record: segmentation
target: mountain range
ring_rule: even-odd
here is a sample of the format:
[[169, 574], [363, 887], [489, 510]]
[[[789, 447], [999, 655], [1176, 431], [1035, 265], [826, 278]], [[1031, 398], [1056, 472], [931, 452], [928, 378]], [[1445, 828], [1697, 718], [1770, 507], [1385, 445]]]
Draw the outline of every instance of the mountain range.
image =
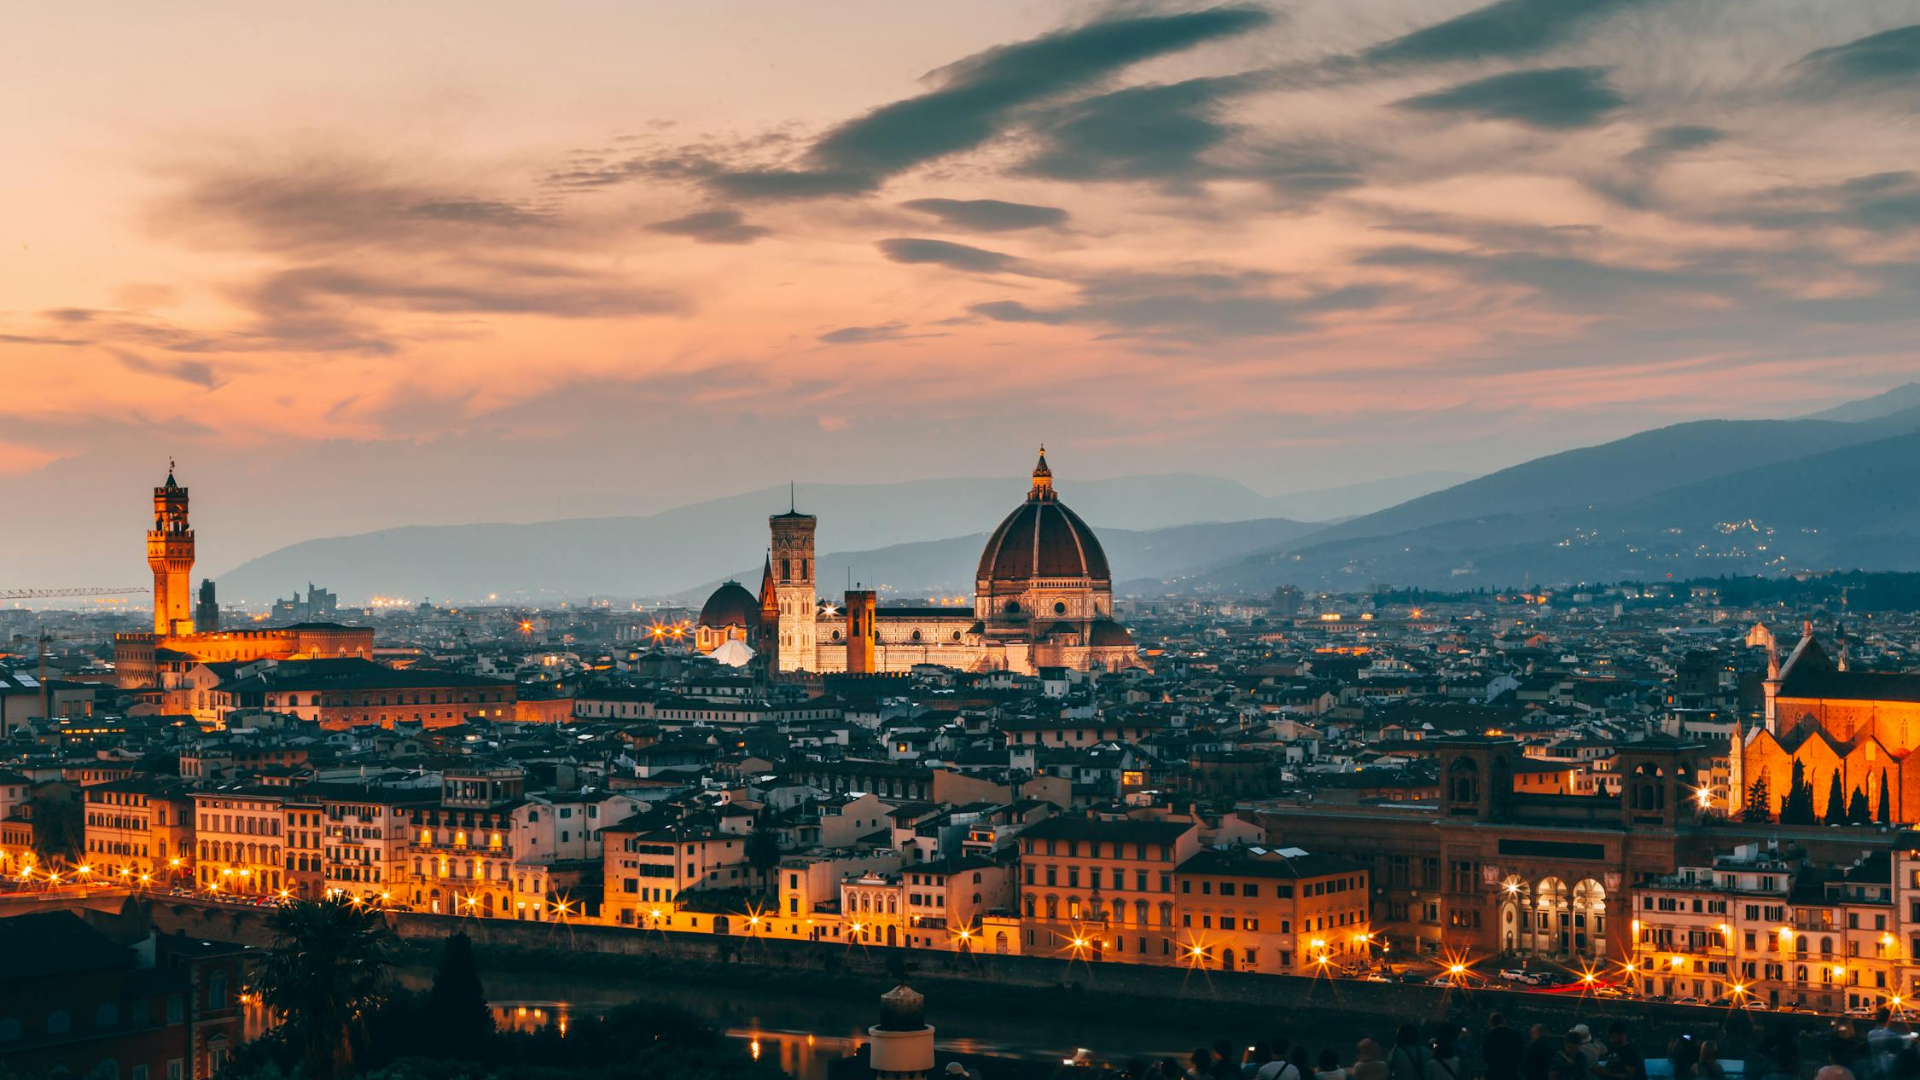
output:
[[[1213, 476], [1178, 474], [1060, 482], [1061, 496], [1099, 532], [1121, 591], [1265, 592], [1280, 584], [1342, 589], [1381, 585], [1456, 588], [1853, 568], [1919, 570], [1920, 566], [1920, 384], [1913, 384], [1800, 419], [1691, 421], [1542, 457], [1480, 477], [1430, 473], [1353, 487], [1270, 496]], [[219, 578], [222, 599], [254, 602], [314, 579], [349, 597], [379, 593], [459, 599], [606, 596], [672, 598], [694, 603], [728, 575], [757, 587], [766, 515], [788, 509], [790, 491], [772, 488], [647, 515], [508, 524], [420, 526], [308, 541], [253, 559]], [[819, 519], [819, 577], [826, 592], [857, 579], [899, 596], [966, 595], [987, 530], [1020, 501], [1023, 481], [957, 478], [888, 485], [801, 485], [791, 498]]]

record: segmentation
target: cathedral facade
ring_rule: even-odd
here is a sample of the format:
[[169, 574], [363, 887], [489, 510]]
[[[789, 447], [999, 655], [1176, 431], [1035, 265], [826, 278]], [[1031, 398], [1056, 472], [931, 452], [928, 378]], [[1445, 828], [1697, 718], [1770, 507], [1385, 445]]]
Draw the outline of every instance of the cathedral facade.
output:
[[1111, 671], [1143, 666], [1129, 631], [1114, 619], [1111, 573], [1103, 550], [1089, 526], [1058, 499], [1043, 449], [1024, 502], [1013, 509], [990, 536], [977, 566], [973, 606], [881, 606], [872, 590], [851, 589], [839, 605], [823, 601], [816, 589], [815, 517], [793, 510], [770, 518], [772, 542], [761, 587], [759, 626], [736, 631], [708, 624], [708, 607], [732, 626], [743, 622], [740, 584], [728, 582], [703, 608], [697, 642], [706, 652], [739, 633], [759, 654], [757, 658], [770, 672], [901, 673], [923, 664], [966, 670], [1032, 673], [1047, 667]]
[[1920, 823], [1920, 721], [1920, 674], [1852, 671], [1817, 641], [1810, 625], [1785, 661], [1780, 661], [1769, 640], [1769, 675], [1763, 684], [1765, 705], [1763, 722], [1744, 734], [1735, 748], [1731, 808], [1740, 808], [1748, 794], [1764, 789], [1768, 813], [1777, 816], [1787, 798], [1796, 762], [1812, 791], [1815, 811], [1823, 820], [1845, 816], [1846, 807], [1830, 806], [1836, 774], [1841, 795], [1850, 803], [1856, 791], [1865, 797], [1873, 820], [1901, 824]]

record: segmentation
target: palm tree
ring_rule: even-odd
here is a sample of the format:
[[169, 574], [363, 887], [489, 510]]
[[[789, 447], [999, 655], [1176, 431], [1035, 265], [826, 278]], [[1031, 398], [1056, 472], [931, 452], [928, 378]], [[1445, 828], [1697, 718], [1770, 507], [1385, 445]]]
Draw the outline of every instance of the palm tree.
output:
[[394, 939], [382, 916], [370, 909], [336, 898], [313, 902], [297, 901], [277, 909], [268, 921], [275, 938], [255, 971], [255, 984], [264, 1005], [295, 1027], [312, 1080], [341, 1080], [353, 1073], [353, 1040], [369, 1011], [381, 999], [392, 962]]

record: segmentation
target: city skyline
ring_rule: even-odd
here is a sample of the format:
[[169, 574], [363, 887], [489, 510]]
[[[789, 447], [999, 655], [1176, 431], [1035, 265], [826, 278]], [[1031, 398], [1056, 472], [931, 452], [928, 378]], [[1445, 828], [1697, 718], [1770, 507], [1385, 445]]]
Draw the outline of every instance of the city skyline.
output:
[[[43, 9], [17, 27], [19, 197], [8, 204], [1, 317], [0, 495], [38, 507], [73, 491], [140, 492], [169, 452], [200, 480], [273, 511], [224, 521], [225, 565], [286, 541], [400, 524], [635, 513], [779, 484], [1016, 475], [1039, 440], [1069, 446], [1081, 478], [1200, 471], [1274, 494], [1441, 468], [1473, 473], [1682, 419], [1797, 415], [1906, 381], [1915, 304], [1912, 88], [1920, 37], [1912, 4], [1616, 4], [1503, 3], [926, 9], [736, 7], [708, 13], [575, 8], [559, 19], [482, 6], [454, 20], [430, 4], [306, 25], [297, 14], [199, 10], [168, 21]], [[39, 583], [76, 584], [92, 534], [124, 518], [69, 505], [0, 543]], [[288, 522], [287, 491], [302, 491], [315, 520]]]

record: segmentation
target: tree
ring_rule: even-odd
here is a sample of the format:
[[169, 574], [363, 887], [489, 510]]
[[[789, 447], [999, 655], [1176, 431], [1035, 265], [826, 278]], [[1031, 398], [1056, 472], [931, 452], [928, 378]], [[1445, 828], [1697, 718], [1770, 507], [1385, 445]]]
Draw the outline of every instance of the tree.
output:
[[1804, 765], [1796, 758], [1793, 763], [1789, 785], [1779, 817], [1779, 823], [1783, 825], [1812, 825], [1817, 823], [1813, 800], [1811, 782], [1806, 779]]
[[446, 938], [440, 963], [422, 1010], [418, 1035], [425, 1052], [430, 1055], [469, 1060], [485, 1059], [494, 1030], [494, 1020], [485, 997], [470, 938], [463, 932], [455, 932]]
[[385, 995], [395, 940], [381, 915], [340, 898], [314, 902], [298, 901], [276, 909], [267, 922], [274, 939], [256, 969], [255, 985], [268, 1009], [294, 1030], [311, 1080], [340, 1080], [353, 1072], [354, 1042], [365, 1016]]
[[1845, 819], [1846, 809], [1846, 796], [1839, 769], [1835, 769], [1831, 774], [1825, 812], [1823, 819], [1825, 823], [1839, 823]]
[[767, 886], [768, 875], [778, 864], [782, 854], [777, 834], [763, 825], [756, 825], [745, 841], [744, 854], [750, 866], [759, 873], [763, 892]]
[[1872, 819], [1868, 804], [1868, 799], [1863, 789], [1856, 787], [1853, 791], [1848, 802], [1846, 812], [1846, 823], [1852, 825], [1871, 824]]
[[1772, 819], [1771, 808], [1770, 785], [1768, 776], [1764, 770], [1747, 789], [1745, 806], [1742, 813], [1742, 819], [1749, 823], [1763, 823]]
[[1880, 778], [1879, 809], [1879, 821], [1883, 824], [1893, 824], [1892, 803], [1888, 779], [1887, 770], [1883, 769]]

